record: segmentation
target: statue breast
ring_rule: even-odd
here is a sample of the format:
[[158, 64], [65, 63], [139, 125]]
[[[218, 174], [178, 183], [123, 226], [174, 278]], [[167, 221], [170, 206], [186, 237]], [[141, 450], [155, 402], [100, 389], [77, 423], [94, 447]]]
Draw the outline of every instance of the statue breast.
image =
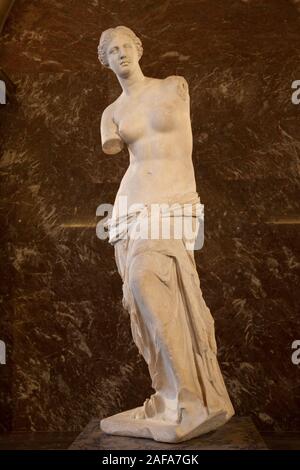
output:
[[174, 130], [180, 126], [180, 124], [185, 117], [184, 111], [180, 105], [177, 98], [167, 93], [167, 96], [155, 95], [151, 97], [147, 96], [143, 101], [135, 105], [126, 107], [127, 109], [120, 113], [120, 119], [118, 125], [119, 134], [124, 141], [128, 144], [132, 143], [143, 137], [150, 136], [155, 132], [164, 133]]

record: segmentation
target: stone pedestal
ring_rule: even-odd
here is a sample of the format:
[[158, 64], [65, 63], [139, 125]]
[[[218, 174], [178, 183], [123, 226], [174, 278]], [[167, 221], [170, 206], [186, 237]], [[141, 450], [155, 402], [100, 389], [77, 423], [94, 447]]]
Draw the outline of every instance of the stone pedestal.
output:
[[134, 438], [110, 435], [103, 432], [100, 428], [100, 419], [94, 417], [82, 432], [70, 446], [68, 450], [169, 450], [268, 450], [263, 440], [250, 417], [234, 417], [227, 423], [218, 429], [191, 440], [176, 444], [169, 444], [157, 442], [150, 439], [140, 438]]

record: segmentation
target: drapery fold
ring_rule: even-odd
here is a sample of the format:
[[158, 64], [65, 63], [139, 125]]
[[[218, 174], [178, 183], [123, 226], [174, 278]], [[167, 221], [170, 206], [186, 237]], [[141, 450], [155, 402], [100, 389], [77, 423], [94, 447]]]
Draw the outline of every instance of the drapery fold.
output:
[[[144, 358], [148, 366], [155, 393], [145, 400], [143, 406], [116, 415], [101, 421], [101, 428], [109, 433], [147, 437], [166, 442], [178, 442], [209, 431], [225, 423], [235, 413], [218, 364], [214, 320], [203, 298], [194, 257], [194, 252], [184, 233], [181, 238], [160, 239], [138, 238], [133, 236], [149, 217], [148, 205], [111, 219], [107, 223], [110, 237], [109, 242], [114, 245], [117, 268], [123, 282], [123, 306], [129, 312], [132, 335], [139, 352]], [[191, 208], [188, 217], [192, 217], [196, 221], [199, 214], [200, 199], [196, 192], [179, 196], [171, 200], [160, 201], [178, 209], [171, 211], [165, 206], [159, 216], [159, 221], [168, 216], [172, 228], [179, 217], [183, 224], [185, 215], [179, 208], [188, 203]]]

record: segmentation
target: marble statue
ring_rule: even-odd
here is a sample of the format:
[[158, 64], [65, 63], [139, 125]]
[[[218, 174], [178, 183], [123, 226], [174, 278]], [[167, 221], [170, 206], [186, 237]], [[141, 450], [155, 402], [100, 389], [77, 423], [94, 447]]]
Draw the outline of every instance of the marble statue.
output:
[[123, 304], [129, 313], [133, 340], [148, 366], [155, 393], [145, 400], [142, 406], [102, 419], [100, 423], [101, 429], [108, 434], [149, 438], [162, 442], [174, 443], [187, 440], [215, 429], [227, 422], [235, 413], [218, 364], [214, 325], [214, 320], [203, 298], [194, 258], [194, 251], [186, 248], [184, 235], [181, 239], [118, 237], [116, 230], [124, 220], [130, 221], [131, 230], [138, 222], [143, 209], [120, 214], [116, 209], [121, 196], [127, 198], [129, 208], [141, 205], [145, 208], [157, 203], [180, 204], [190, 203], [193, 208], [200, 200], [196, 187], [192, 156], [192, 134], [190, 118], [190, 102], [188, 84], [184, 77], [173, 75], [163, 79], [148, 77], [143, 74], [139, 62], [143, 52], [142, 42], [132, 30], [124, 26], [119, 26], [102, 32], [98, 48], [98, 56], [101, 64], [114, 72], [122, 89], [120, 96], [104, 110], [101, 120], [101, 139], [103, 152], [111, 155], [119, 153], [126, 145], [129, 153], [130, 162], [116, 196], [113, 214], [107, 225], [110, 236], [109, 241], [114, 246], [117, 268], [123, 282]]

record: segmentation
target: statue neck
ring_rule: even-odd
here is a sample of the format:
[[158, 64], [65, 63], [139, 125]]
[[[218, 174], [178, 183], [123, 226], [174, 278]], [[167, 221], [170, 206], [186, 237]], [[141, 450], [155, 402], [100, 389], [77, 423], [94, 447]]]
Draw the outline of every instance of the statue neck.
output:
[[143, 83], [146, 77], [144, 75], [140, 67], [137, 67], [137, 68], [130, 76], [126, 77], [118, 77], [119, 82], [122, 88], [124, 94], [129, 96], [134, 94], [139, 90]]

